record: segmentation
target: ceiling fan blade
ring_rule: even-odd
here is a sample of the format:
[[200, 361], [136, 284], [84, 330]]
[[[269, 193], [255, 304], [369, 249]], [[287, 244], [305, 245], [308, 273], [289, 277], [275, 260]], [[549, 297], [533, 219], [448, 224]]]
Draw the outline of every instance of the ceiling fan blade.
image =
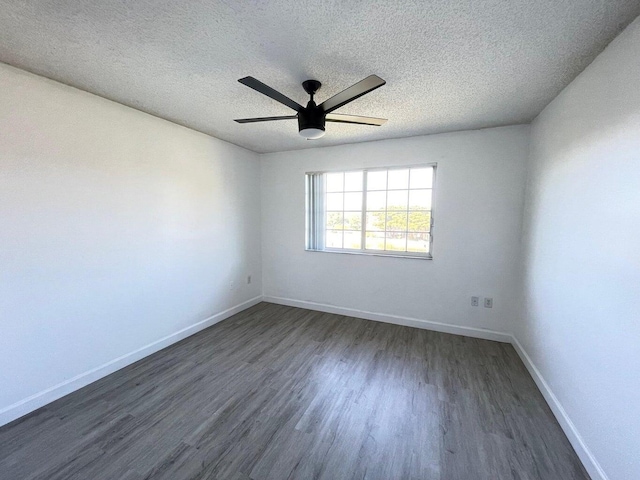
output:
[[254, 78], [250, 76], [239, 79], [238, 81], [243, 84], [297, 111], [304, 109], [301, 105], [286, 96]]
[[260, 122], [280, 120], [297, 119], [297, 115], [291, 115], [289, 116], [264, 117], [255, 118], [237, 119], [233, 120], [239, 123], [249, 123]]
[[334, 110], [382, 86], [387, 82], [375, 75], [371, 75], [334, 96], [323, 102], [320, 106], [326, 114]]
[[341, 123], [358, 124], [365, 125], [380, 126], [387, 122], [387, 119], [371, 117], [358, 116], [352, 115], [331, 113], [326, 115], [326, 121], [329, 122]]

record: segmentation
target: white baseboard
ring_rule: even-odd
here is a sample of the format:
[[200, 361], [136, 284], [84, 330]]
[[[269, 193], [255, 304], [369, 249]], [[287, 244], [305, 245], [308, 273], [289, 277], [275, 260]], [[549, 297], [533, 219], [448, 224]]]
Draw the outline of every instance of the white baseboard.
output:
[[64, 396], [137, 361], [198, 332], [213, 325], [262, 301], [262, 296], [258, 296], [194, 324], [129, 353], [119, 357], [104, 364], [44, 390], [0, 410], [0, 427]]
[[512, 338], [511, 334], [471, 327], [460, 326], [414, 318], [385, 314], [318, 303], [271, 296], [264, 296], [263, 299], [266, 302], [296, 307], [371, 320], [399, 325], [412, 327], [465, 336], [508, 343], [512, 343]]
[[511, 342], [545, 399], [551, 409], [564, 432], [590, 476], [594, 480], [608, 480], [608, 477], [594, 456], [589, 449], [558, 399], [555, 395], [546, 381], [518, 340], [512, 335]]

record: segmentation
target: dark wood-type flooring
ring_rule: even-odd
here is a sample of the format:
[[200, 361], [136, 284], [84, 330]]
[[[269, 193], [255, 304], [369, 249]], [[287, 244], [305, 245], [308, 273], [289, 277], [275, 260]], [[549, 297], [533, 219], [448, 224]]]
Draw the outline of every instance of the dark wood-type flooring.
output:
[[197, 479], [403, 479], [475, 480], [480, 479], [589, 479], [583, 467], [512, 346], [501, 343], [262, 303], [50, 404], [0, 429], [0, 479], [84, 480]]

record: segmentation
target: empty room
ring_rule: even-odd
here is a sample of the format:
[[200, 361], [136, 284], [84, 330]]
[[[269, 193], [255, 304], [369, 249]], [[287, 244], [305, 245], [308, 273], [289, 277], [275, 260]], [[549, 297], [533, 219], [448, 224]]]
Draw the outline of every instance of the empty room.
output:
[[300, 480], [640, 480], [640, 9], [639, 0], [516, 0], [138, 1], [0, 0], [0, 480]]

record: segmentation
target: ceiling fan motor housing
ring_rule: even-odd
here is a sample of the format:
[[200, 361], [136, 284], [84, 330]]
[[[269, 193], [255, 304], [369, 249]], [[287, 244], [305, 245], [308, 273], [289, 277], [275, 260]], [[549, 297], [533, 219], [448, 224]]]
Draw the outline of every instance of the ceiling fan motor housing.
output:
[[298, 112], [299, 131], [310, 129], [316, 129], [324, 131], [325, 129], [325, 114], [322, 108], [317, 106], [313, 100], [308, 103], [307, 107]]

